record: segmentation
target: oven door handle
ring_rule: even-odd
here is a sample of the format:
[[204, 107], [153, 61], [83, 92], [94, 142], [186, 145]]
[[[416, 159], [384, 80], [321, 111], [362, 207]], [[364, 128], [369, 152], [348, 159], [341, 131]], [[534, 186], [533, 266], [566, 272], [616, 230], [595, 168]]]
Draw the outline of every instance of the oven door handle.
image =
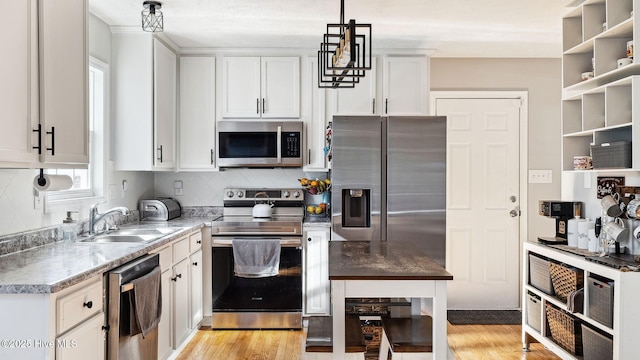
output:
[[[263, 239], [280, 239], [280, 247], [295, 247], [297, 248], [302, 246], [302, 237], [256, 237], [256, 241], [259, 241]], [[212, 239], [212, 247], [232, 247], [234, 237], [214, 237]], [[248, 237], [235, 237], [236, 238], [242, 238], [246, 239]]]

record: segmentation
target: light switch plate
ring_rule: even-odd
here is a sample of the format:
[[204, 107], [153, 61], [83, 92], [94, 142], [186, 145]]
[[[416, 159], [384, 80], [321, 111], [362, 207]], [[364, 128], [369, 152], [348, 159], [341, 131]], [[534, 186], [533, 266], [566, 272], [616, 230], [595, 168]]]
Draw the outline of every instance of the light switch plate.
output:
[[552, 170], [529, 170], [529, 183], [552, 183]]

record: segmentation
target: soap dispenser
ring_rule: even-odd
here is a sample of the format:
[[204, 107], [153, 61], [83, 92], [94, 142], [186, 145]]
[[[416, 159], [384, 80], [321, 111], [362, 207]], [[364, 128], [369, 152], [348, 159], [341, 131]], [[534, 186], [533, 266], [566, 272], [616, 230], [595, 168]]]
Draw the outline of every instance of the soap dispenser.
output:
[[77, 233], [76, 220], [72, 218], [72, 213], [77, 213], [77, 211], [66, 211], [66, 217], [63, 221], [62, 229], [63, 233], [63, 240], [71, 241], [75, 241], [77, 238]]

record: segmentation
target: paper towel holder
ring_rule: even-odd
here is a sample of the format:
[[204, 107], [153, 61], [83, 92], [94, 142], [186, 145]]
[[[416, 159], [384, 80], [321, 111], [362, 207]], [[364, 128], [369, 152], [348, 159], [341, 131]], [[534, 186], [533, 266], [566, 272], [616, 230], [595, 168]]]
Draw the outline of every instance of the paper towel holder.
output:
[[43, 168], [40, 168], [40, 170], [39, 177], [37, 181], [38, 185], [43, 186], [46, 184], [46, 180], [44, 176], [44, 172]]

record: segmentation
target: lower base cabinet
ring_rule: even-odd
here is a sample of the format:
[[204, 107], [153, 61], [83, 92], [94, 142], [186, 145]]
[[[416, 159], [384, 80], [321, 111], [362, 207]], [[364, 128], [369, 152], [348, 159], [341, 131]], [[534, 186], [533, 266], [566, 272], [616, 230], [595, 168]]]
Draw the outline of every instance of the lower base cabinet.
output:
[[303, 291], [304, 301], [304, 315], [330, 315], [330, 283], [328, 275], [328, 244], [330, 237], [330, 229], [327, 227], [309, 227], [305, 226], [303, 231], [304, 251], [304, 287]]
[[163, 270], [164, 270], [161, 275], [161, 287], [162, 305], [163, 309], [160, 321], [158, 325], [158, 359], [163, 360], [168, 359], [171, 355], [173, 351], [172, 316], [171, 308], [173, 307], [173, 303], [171, 293], [172, 293], [171, 278], [173, 274], [171, 269]]
[[105, 360], [105, 334], [102, 328], [104, 323], [104, 314], [100, 313], [86, 321], [76, 328], [70, 331], [64, 335], [57, 338], [56, 343], [57, 354], [55, 359], [74, 360]]

